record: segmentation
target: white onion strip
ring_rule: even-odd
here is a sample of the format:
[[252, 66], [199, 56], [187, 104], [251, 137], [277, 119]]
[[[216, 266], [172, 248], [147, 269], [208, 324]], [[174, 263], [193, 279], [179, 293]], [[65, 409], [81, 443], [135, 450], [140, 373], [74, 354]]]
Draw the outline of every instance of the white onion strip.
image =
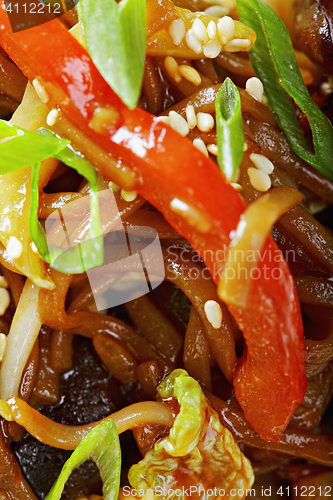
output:
[[23, 371], [38, 335], [41, 327], [41, 320], [37, 310], [38, 304], [38, 296], [40, 288], [27, 279], [22, 292], [12, 323], [7, 339], [7, 343], [0, 371], [0, 397], [5, 400], [12, 397], [17, 396], [22, 376]]

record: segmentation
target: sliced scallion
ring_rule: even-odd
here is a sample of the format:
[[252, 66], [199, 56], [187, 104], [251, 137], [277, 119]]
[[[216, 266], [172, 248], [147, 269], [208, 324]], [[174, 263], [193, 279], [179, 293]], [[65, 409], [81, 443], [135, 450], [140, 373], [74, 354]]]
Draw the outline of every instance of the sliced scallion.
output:
[[114, 0], [80, 0], [78, 6], [79, 18], [83, 29], [84, 39], [91, 58], [101, 74], [114, 91], [131, 110], [135, 107], [140, 96], [144, 70], [146, 46], [146, 21], [145, 12], [146, 0], [121, 0], [119, 4]]
[[[262, 81], [267, 98], [281, 128], [292, 147], [297, 154], [312, 165], [327, 178], [333, 181], [333, 169], [332, 165], [333, 149], [333, 127], [329, 120], [311, 98], [300, 73], [289, 34], [285, 26], [277, 14], [260, 0], [236, 0], [240, 20], [255, 31], [257, 35], [257, 40], [250, 52], [251, 61], [258, 77]], [[292, 98], [309, 120], [312, 132], [314, 152], [307, 140], [297, 118], [290, 96]]]
[[243, 155], [244, 135], [242, 119], [240, 96], [237, 88], [230, 78], [226, 78], [217, 95], [215, 103], [216, 115], [217, 142], [218, 148], [218, 164], [221, 170], [225, 175], [228, 180], [232, 180], [240, 164]]
[[110, 418], [96, 426], [81, 442], [64, 465], [60, 474], [47, 496], [45, 500], [60, 500], [65, 484], [73, 470], [78, 467], [89, 458], [94, 459], [99, 470], [103, 484], [103, 494], [104, 500], [117, 500], [119, 492], [121, 465], [121, 452], [117, 428], [114, 422]]

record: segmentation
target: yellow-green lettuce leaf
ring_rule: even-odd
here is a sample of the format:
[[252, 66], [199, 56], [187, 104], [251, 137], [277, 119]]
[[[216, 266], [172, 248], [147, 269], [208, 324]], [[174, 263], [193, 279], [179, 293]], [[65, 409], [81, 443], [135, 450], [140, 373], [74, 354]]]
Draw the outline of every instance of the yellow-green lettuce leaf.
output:
[[129, 472], [129, 480], [131, 485], [137, 492], [137, 496], [146, 496], [151, 489], [155, 497], [170, 500], [177, 497], [181, 499], [186, 497], [197, 498], [210, 497], [209, 490], [214, 490], [214, 499], [227, 498], [232, 494], [232, 499], [240, 499], [245, 497], [247, 489], [251, 488], [254, 478], [251, 462], [243, 455], [229, 430], [222, 426], [217, 414], [211, 407], [198, 382], [189, 376], [185, 370], [179, 369], [172, 372], [158, 387], [159, 396], [163, 399], [175, 398], [179, 405], [180, 409], [173, 426], [168, 436], [155, 443], [154, 448], [148, 452], [142, 461], [132, 467]]

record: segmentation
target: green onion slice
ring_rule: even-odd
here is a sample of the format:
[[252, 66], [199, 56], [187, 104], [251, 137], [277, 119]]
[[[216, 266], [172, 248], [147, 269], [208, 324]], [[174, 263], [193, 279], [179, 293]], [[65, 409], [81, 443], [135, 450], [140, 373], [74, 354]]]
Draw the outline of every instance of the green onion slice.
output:
[[[39, 194], [38, 185], [38, 174], [40, 169], [41, 163], [36, 161], [32, 168], [32, 188], [29, 224], [31, 237], [43, 259], [47, 262], [55, 269], [61, 272], [71, 274], [79, 274], [87, 270], [102, 264], [104, 259], [103, 250], [103, 240], [101, 232], [101, 227], [99, 215], [98, 194], [97, 175], [93, 166], [69, 145], [65, 149], [51, 155], [58, 159], [75, 170], [86, 178], [90, 184], [91, 188], [90, 215], [90, 229], [86, 240], [74, 247], [71, 247], [66, 250], [60, 248], [54, 245], [48, 245], [47, 239], [38, 219]], [[43, 137], [48, 138], [55, 136], [50, 130], [42, 129], [37, 132]]]
[[218, 148], [218, 164], [221, 170], [225, 175], [228, 180], [232, 180], [239, 166], [243, 156], [244, 134], [242, 120], [241, 105], [239, 91], [230, 78], [226, 78], [217, 95], [215, 103], [216, 113], [217, 142]]
[[136, 106], [140, 96], [144, 70], [146, 46], [146, 18], [145, 14], [146, 0], [121, 0], [119, 4], [114, 0], [80, 0], [78, 7], [79, 17], [88, 51], [94, 63], [106, 81], [125, 104], [131, 109]]
[[28, 167], [34, 163], [42, 161], [53, 156], [65, 148], [71, 141], [59, 138], [53, 134], [50, 136], [42, 136], [32, 132], [27, 131], [1, 119], [0, 121], [0, 175], [12, 172], [24, 168]]
[[[303, 159], [308, 162], [329, 179], [333, 182], [333, 169], [332, 165], [333, 149], [333, 127], [329, 120], [312, 100], [304, 83], [298, 67], [290, 36], [285, 26], [277, 14], [260, 0], [236, 0], [240, 20], [255, 31], [257, 35], [257, 40], [250, 52], [251, 60], [256, 73], [262, 82], [269, 103], [277, 118], [279, 124], [289, 142], [296, 153]], [[312, 131], [314, 152], [309, 144], [299, 123], [292, 103], [289, 97], [293, 98], [295, 102], [307, 117]]]
[[[35, 133], [30, 132], [0, 119], [0, 175], [12, 172], [32, 166], [31, 200], [29, 222], [30, 235], [43, 259], [54, 268], [61, 272], [71, 274], [78, 274], [102, 264], [104, 259], [103, 242], [99, 213], [97, 175], [93, 166], [79, 153], [70, 146], [70, 141], [59, 138], [49, 130], [42, 129]], [[42, 161], [53, 156], [76, 170], [88, 180], [91, 186], [90, 213], [90, 229], [86, 240], [75, 247], [71, 247], [66, 250], [61, 249], [54, 245], [48, 245], [45, 234], [38, 220], [39, 193], [38, 186], [38, 175]]]
[[99, 470], [103, 484], [103, 494], [104, 500], [117, 500], [119, 492], [121, 465], [121, 452], [117, 428], [114, 422], [110, 418], [96, 426], [81, 442], [64, 465], [60, 474], [47, 496], [45, 500], [60, 500], [65, 484], [73, 470], [78, 467], [89, 458], [93, 458], [96, 463]]

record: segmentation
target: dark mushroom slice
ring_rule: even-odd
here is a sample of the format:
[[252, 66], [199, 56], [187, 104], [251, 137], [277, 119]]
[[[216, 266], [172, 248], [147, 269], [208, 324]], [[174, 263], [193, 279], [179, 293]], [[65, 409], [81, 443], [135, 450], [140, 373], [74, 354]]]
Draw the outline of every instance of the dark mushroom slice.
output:
[[295, 22], [295, 39], [300, 50], [301, 50], [327, 74], [331, 74], [333, 65], [333, 3], [329, 0], [301, 0]]

